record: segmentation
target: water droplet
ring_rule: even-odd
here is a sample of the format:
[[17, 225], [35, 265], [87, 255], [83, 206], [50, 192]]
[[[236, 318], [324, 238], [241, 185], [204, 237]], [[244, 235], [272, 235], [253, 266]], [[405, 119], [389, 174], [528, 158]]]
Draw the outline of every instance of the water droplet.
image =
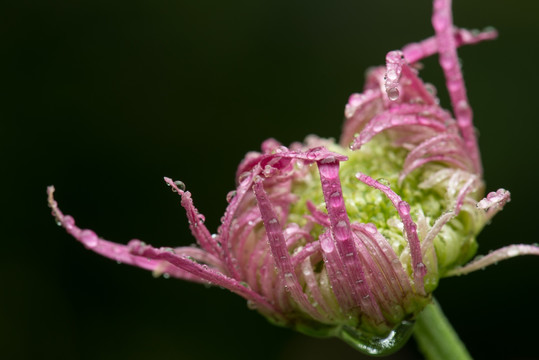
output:
[[366, 229], [369, 233], [374, 234], [377, 232], [377, 229], [375, 225], [371, 223], [368, 223], [364, 225], [365, 231]]
[[387, 337], [380, 337], [374, 336], [364, 333], [359, 330], [349, 326], [343, 326], [339, 335], [337, 336], [357, 350], [368, 355], [381, 356], [388, 355], [396, 351], [404, 345], [410, 337], [413, 332], [413, 323], [408, 321], [404, 321], [392, 330]]
[[402, 201], [398, 204], [398, 208], [399, 212], [401, 212], [403, 216], [405, 216], [409, 215], [410, 211], [410, 207], [409, 204], [404, 201]]
[[173, 248], [169, 247], [165, 247], [164, 249], [163, 247], [163, 251], [168, 252], [172, 254], [175, 254], [175, 252]]
[[329, 253], [333, 252], [334, 248], [334, 245], [332, 241], [329, 237], [324, 237], [320, 240], [321, 242], [320, 244], [322, 249], [325, 253]]
[[75, 223], [74, 218], [69, 215], [65, 215], [67, 216], [64, 216], [63, 221], [65, 229], [69, 231], [73, 229], [75, 227]]
[[169, 279], [170, 278], [170, 274], [168, 273], [163, 273], [163, 278], [165, 279]]
[[250, 172], [244, 172], [240, 174], [238, 178], [240, 184], [247, 180], [250, 176], [251, 175]]
[[337, 192], [333, 192], [330, 196], [329, 202], [332, 207], [338, 207], [342, 206], [343, 202], [343, 197], [342, 199], [341, 193], [336, 191]]
[[424, 263], [420, 262], [416, 265], [415, 270], [416, 272], [422, 274], [420, 273], [424, 273], [426, 271], [426, 267]]
[[273, 218], [269, 220], [268, 223], [270, 224], [274, 224], [278, 223], [278, 220], [275, 218]]
[[425, 83], [425, 87], [426, 91], [430, 93], [432, 96], [436, 96], [437, 92], [437, 90], [433, 84], [429, 83]]
[[391, 69], [387, 71], [387, 79], [391, 81], [393, 81], [397, 80], [397, 74], [395, 70]]
[[93, 248], [97, 246], [98, 244], [98, 238], [96, 234], [91, 230], [86, 229], [81, 231], [80, 238], [81, 242], [88, 248]]
[[256, 303], [250, 300], [248, 300], [247, 303], [247, 307], [251, 310], [256, 310], [257, 308], [257, 307]]
[[174, 181], [174, 183], [178, 188], [179, 190], [184, 191], [185, 191], [186, 187], [184, 183], [182, 181], [176, 180], [178, 181]]
[[326, 158], [321, 161], [322, 164], [326, 164], [335, 163], [336, 161], [335, 157], [334, 156], [330, 156]]
[[229, 192], [228, 193], [226, 196], [226, 200], [229, 204], [236, 195], [238, 193], [234, 190]]
[[394, 87], [395, 88], [391, 88], [387, 89], [387, 93], [388, 97], [391, 101], [394, 101], [398, 99], [400, 94], [398, 88]]
[[334, 232], [335, 232], [335, 236], [340, 240], [344, 240], [348, 237], [349, 233], [349, 229], [348, 225], [345, 220], [340, 220], [335, 227]]
[[376, 181], [385, 186], [390, 187], [390, 183], [387, 179], [383, 178], [378, 178]]

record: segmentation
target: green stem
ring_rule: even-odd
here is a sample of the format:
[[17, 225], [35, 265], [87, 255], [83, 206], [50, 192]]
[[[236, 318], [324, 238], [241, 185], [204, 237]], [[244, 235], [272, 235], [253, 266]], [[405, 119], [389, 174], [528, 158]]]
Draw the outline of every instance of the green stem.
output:
[[457, 334], [443, 313], [437, 301], [433, 299], [433, 303], [427, 306], [419, 315], [416, 321], [414, 332], [414, 336], [418, 344], [421, 351], [428, 360], [470, 360], [472, 359], [465, 346], [459, 338]]

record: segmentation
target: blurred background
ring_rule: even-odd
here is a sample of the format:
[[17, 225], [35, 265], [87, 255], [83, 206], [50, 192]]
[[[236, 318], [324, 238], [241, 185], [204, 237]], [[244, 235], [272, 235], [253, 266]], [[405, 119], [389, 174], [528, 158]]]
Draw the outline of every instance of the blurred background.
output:
[[[193, 241], [179, 200], [162, 181], [164, 175], [185, 181], [210, 229], [216, 229], [226, 205], [225, 194], [234, 188], [235, 169], [247, 150], [258, 150], [262, 141], [271, 136], [286, 144], [302, 140], [309, 134], [338, 138], [348, 95], [362, 90], [366, 68], [384, 63], [386, 52], [432, 35], [430, 1], [280, 1], [254, 0], [246, 1], [4, 0], [0, 9], [1, 96], [0, 119], [3, 200], [0, 305], [0, 357], [7, 359], [214, 359], [362, 359], [361, 355], [337, 340], [319, 340], [273, 326], [246, 305], [243, 299], [226, 291], [171, 279], [153, 278], [148, 272], [112, 262], [86, 250], [56, 225], [46, 204], [46, 185], [56, 185], [58, 202], [65, 213], [74, 215], [79, 226], [93, 229], [102, 237], [124, 243], [135, 237], [157, 246], [190, 245]], [[496, 27], [500, 33], [499, 40], [461, 49], [459, 53], [480, 139], [488, 189], [508, 188], [513, 193], [513, 200], [479, 236], [481, 254], [511, 243], [538, 243], [537, 216], [538, 113], [539, 2], [531, 0], [455, 0], [455, 24], [471, 28]], [[472, 354], [478, 359], [538, 359], [539, 258], [521, 257], [464, 277], [444, 279], [435, 295]], [[436, 85], [444, 108], [449, 104], [437, 58], [425, 60], [421, 78]], [[397, 359], [420, 359], [413, 340], [392, 358]]]

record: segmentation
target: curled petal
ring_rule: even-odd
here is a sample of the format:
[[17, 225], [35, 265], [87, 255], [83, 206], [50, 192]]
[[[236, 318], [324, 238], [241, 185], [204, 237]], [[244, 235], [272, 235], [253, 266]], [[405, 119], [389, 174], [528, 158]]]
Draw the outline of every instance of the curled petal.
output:
[[278, 310], [264, 298], [255, 292], [251, 290], [238, 281], [204, 265], [199, 264], [182, 255], [178, 255], [166, 249], [158, 249], [144, 244], [137, 240], [131, 240], [128, 246], [132, 254], [139, 257], [144, 257], [155, 260], [166, 261], [175, 267], [181, 270], [192, 274], [210, 283], [227, 289], [241, 296], [257, 305], [258, 308], [269, 313], [279, 314]]
[[477, 203], [477, 208], [485, 210], [487, 220], [489, 220], [497, 213], [502, 210], [506, 203], [510, 201], [510, 192], [502, 188], [495, 192], [491, 192], [483, 199]]
[[216, 240], [211, 235], [204, 223], [204, 216], [198, 212], [197, 208], [195, 207], [190, 193], [180, 189], [174, 181], [168, 177], [164, 177], [165, 182], [177, 193], [181, 196], [181, 205], [186, 211], [190, 229], [193, 235], [202, 249], [213, 255], [218, 257], [222, 254], [222, 250]]
[[445, 224], [449, 222], [449, 221], [456, 216], [455, 211], [447, 211], [440, 216], [435, 222], [423, 240], [422, 245], [422, 252], [423, 256], [426, 256], [428, 252], [435, 248], [433, 243], [434, 239], [439, 233]]
[[340, 307], [344, 313], [349, 313], [356, 306], [352, 296], [354, 289], [350, 282], [343, 271], [344, 266], [341, 258], [339, 255], [329, 231], [327, 231], [320, 235], [320, 241], [322, 253], [328, 277], [334, 294]]
[[411, 128], [415, 126], [422, 128], [422, 132], [429, 132], [433, 135], [438, 133], [447, 131], [445, 125], [429, 117], [425, 117], [418, 114], [401, 114], [389, 112], [384, 112], [371, 120], [360, 134], [358, 137], [356, 137], [350, 147], [353, 151], [359, 149], [376, 135], [382, 132], [396, 127]]
[[483, 199], [477, 203], [477, 207], [487, 211], [492, 208], [502, 208], [506, 203], [510, 201], [510, 192], [502, 188], [495, 192], [491, 192]]
[[353, 227], [357, 229], [364, 237], [364, 241], [368, 240], [373, 257], [380, 261], [380, 265], [384, 271], [385, 275], [393, 289], [401, 299], [412, 292], [410, 281], [401, 262], [396, 254], [382, 234], [378, 230], [374, 224], [353, 224]]
[[[132, 253], [128, 246], [112, 242], [101, 238], [94, 232], [88, 229], [81, 229], [75, 225], [74, 219], [69, 215], [64, 215], [59, 208], [53, 196], [54, 190], [54, 186], [49, 186], [47, 190], [48, 192], [48, 202], [56, 219], [66, 230], [71, 235], [88, 249], [103, 256], [123, 264], [127, 264], [148, 270], [154, 271], [156, 275], [166, 273], [173, 277], [196, 282], [204, 282], [204, 280], [195, 274], [174, 267], [170, 267], [162, 261], [141, 256]], [[175, 252], [170, 247], [166, 251]]]
[[468, 274], [469, 273], [481, 269], [485, 267], [510, 258], [523, 255], [539, 255], [539, 246], [534, 245], [516, 244], [514, 245], [510, 245], [494, 251], [487, 255], [486, 256], [478, 257], [476, 259], [464, 266], [450, 270], [444, 275], [448, 277], [451, 276]]
[[[342, 264], [340, 271], [344, 273], [349, 286], [352, 290], [351, 294], [356, 304], [360, 304], [363, 311], [371, 318], [380, 323], [383, 321], [381, 310], [373, 295], [371, 290], [366, 281], [366, 275], [362, 267], [360, 260], [360, 255], [356, 243], [354, 240], [344, 202], [341, 185], [339, 177], [339, 161], [323, 161], [318, 162], [318, 166], [322, 187], [330, 222], [330, 235], [333, 245], [329, 246], [328, 239], [325, 239], [326, 247], [322, 242], [322, 250], [327, 250], [332, 246], [337, 249], [337, 256], [341, 258], [336, 264]], [[358, 292], [353, 290], [358, 288]]]
[[426, 140], [409, 152], [404, 163], [402, 172], [399, 177], [399, 184], [406, 178], [406, 176], [416, 169], [426, 164], [434, 161], [447, 163], [464, 170], [468, 170], [474, 165], [469, 162], [469, 158], [467, 153], [463, 146], [462, 140], [458, 135], [449, 133], [443, 133]]
[[[326, 315], [330, 321], [337, 317], [336, 309], [333, 309], [328, 303], [324, 297], [320, 289], [320, 285], [317, 279], [310, 259], [306, 258], [301, 264], [301, 272], [306, 284], [306, 292], [308, 292], [319, 307]], [[319, 252], [319, 246], [318, 249]]]
[[435, 0], [432, 21], [439, 53], [439, 61], [445, 75], [447, 86], [451, 100], [452, 105], [460, 132], [467, 150], [472, 158], [476, 173], [481, 174], [482, 169], [477, 141], [474, 130], [472, 120], [473, 115], [468, 100], [460, 66], [457, 55], [457, 47], [453, 32], [453, 23], [450, 0]]
[[410, 206], [404, 201], [394, 192], [387, 186], [362, 173], [357, 173], [356, 178], [367, 185], [382, 191], [390, 200], [397, 211], [403, 223], [406, 237], [409, 243], [413, 266], [414, 279], [416, 287], [416, 291], [420, 294], [424, 295], [424, 290], [423, 279], [427, 271], [425, 266], [422, 261], [422, 257], [421, 248], [417, 233], [417, 226], [413, 221], [410, 214]]
[[263, 182], [260, 180], [255, 182], [253, 188], [266, 230], [266, 233], [269, 243], [275, 264], [278, 270], [285, 288], [289, 291], [292, 297], [304, 311], [314, 318], [322, 322], [326, 321], [316, 308], [310, 303], [299, 282], [288, 251], [282, 230], [276, 215], [266, 193], [263, 188]]
[[329, 218], [327, 214], [317, 209], [315, 205], [311, 202], [313, 201], [308, 200], [306, 203], [307, 208], [311, 213], [313, 218], [314, 218], [317, 223], [325, 227], [329, 227], [330, 226], [330, 222]]
[[[437, 53], [438, 49], [437, 39], [433, 36], [418, 43], [413, 43], [406, 46], [402, 49], [406, 60], [410, 63], [414, 63]], [[458, 48], [463, 45], [475, 44], [482, 41], [496, 39], [498, 34], [496, 30], [492, 29], [485, 29], [484, 31], [461, 29], [453, 29], [453, 35], [455, 40], [455, 44]]]
[[359, 133], [367, 123], [369, 121], [378, 113], [382, 112], [383, 108], [382, 93], [379, 89], [369, 89], [361, 94], [354, 94], [350, 96], [348, 103], [345, 108], [345, 115], [346, 119], [343, 127], [343, 131], [340, 139], [340, 143], [343, 147], [348, 146], [357, 133]]

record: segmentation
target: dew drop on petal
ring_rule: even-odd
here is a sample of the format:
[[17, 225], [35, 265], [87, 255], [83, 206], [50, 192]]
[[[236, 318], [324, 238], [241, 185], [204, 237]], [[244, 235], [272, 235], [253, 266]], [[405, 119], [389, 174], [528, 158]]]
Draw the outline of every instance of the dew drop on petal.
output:
[[391, 101], [396, 101], [399, 97], [400, 94], [398, 88], [394, 87], [395, 88], [391, 88], [387, 89], [387, 93], [388, 97]]
[[182, 181], [176, 180], [178, 181], [174, 181], [174, 183], [181, 191], [185, 191], [186, 187], [184, 183]]
[[383, 185], [388, 187], [390, 186], [390, 182], [387, 179], [383, 178], [378, 178], [376, 181]]
[[388, 71], [387, 72], [387, 79], [391, 81], [395, 81], [397, 78], [397, 74], [395, 70], [391, 69]]
[[244, 172], [240, 174], [238, 178], [240, 184], [241, 183], [242, 183], [247, 180], [250, 176], [251, 175], [250, 172]]
[[343, 199], [340, 192], [336, 191], [337, 192], [333, 192], [330, 196], [329, 202], [332, 207], [338, 207], [342, 206], [343, 200]]
[[257, 306], [255, 302], [250, 300], [248, 300], [247, 303], [247, 307], [251, 310], [256, 310], [257, 308]]
[[339, 338], [347, 343], [360, 352], [373, 356], [379, 356], [388, 355], [394, 352], [403, 346], [410, 337], [413, 332], [413, 323], [408, 321], [404, 321], [390, 332], [388, 336], [384, 337], [380, 337], [367, 334], [357, 330], [349, 326], [343, 326], [341, 331], [338, 335]]
[[74, 218], [69, 215], [65, 215], [63, 220], [64, 224], [65, 227], [68, 231], [73, 229], [75, 225], [75, 223]]
[[437, 91], [434, 85], [430, 83], [425, 83], [425, 88], [427, 92], [436, 97]]
[[230, 203], [234, 197], [235, 197], [237, 192], [234, 190], [227, 193], [229, 194], [226, 195], [226, 199], [227, 203]]
[[377, 232], [377, 229], [375, 225], [371, 223], [366, 223], [364, 227], [369, 233], [374, 234]]
[[329, 253], [333, 252], [334, 249], [334, 245], [332, 241], [329, 237], [323, 237], [325, 238], [321, 238], [320, 243], [322, 249], [325, 253]]
[[400, 211], [404, 216], [409, 215], [410, 211], [410, 206], [405, 201], [401, 201], [398, 206], [399, 213]]
[[424, 263], [420, 262], [416, 265], [415, 270], [415, 272], [419, 273], [423, 273], [426, 269], [426, 267]]
[[81, 242], [88, 248], [93, 248], [97, 246], [98, 244], [98, 238], [96, 234], [91, 230], [86, 229], [81, 231], [80, 238]]
[[345, 240], [349, 235], [349, 227], [347, 223], [343, 220], [340, 220], [336, 225], [334, 231], [335, 232], [335, 236], [340, 240]]

